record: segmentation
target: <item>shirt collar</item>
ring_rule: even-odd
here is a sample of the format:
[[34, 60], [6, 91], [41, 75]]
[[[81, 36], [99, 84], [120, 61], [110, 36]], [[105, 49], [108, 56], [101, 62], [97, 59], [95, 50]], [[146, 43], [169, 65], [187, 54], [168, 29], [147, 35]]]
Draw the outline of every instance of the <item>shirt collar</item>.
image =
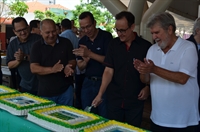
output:
[[[97, 37], [101, 35], [101, 31], [102, 31], [99, 27], [98, 30], [99, 30], [97, 35], [95, 39], [94, 40], [98, 39], [100, 37]], [[91, 41], [87, 35], [85, 35], [86, 39], [86, 41]]]
[[[59, 39], [57, 37], [56, 44], [60, 43], [59, 42]], [[44, 41], [43, 41], [45, 45], [49, 45]]]

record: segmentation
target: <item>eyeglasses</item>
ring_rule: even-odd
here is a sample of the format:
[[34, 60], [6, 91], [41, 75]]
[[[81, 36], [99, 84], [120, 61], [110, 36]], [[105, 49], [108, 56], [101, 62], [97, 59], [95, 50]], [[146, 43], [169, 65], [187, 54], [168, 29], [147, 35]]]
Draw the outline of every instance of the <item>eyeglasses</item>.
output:
[[94, 23], [91, 24], [84, 27], [80, 27], [81, 31], [82, 30], [88, 29], [86, 30], [90, 29], [93, 24]]
[[126, 28], [128, 29], [120, 29], [114, 28], [114, 29], [117, 33], [120, 32], [121, 34], [125, 34], [126, 32], [130, 27]]
[[15, 32], [19, 33], [27, 31], [28, 27], [18, 30], [15, 30]]

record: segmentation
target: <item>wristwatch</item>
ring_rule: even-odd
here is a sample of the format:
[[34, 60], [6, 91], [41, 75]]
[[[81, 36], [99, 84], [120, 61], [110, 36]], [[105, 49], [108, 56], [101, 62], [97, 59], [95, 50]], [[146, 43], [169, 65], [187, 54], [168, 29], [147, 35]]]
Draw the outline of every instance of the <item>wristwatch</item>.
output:
[[25, 62], [26, 61], [28, 60], [28, 56], [26, 54], [24, 57]]

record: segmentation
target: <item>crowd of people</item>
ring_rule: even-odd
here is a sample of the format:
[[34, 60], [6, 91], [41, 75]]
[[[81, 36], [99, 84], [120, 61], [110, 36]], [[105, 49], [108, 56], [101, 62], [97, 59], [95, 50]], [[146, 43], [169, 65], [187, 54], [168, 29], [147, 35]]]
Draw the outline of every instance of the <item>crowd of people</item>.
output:
[[51, 19], [37, 20], [33, 20], [28, 24], [25, 18], [21, 17], [17, 17], [13, 19], [12, 24], [15, 35], [8, 45], [6, 58], [9, 69], [14, 69], [19, 75], [21, 79], [19, 84], [21, 92], [27, 92], [53, 101], [60, 105], [73, 106], [83, 110], [88, 106], [92, 106], [91, 112], [99, 115], [111, 120], [115, 120], [139, 127], [141, 126], [144, 106], [144, 102], [150, 95], [152, 100], [151, 123], [151, 131], [156, 132], [196, 132], [200, 131], [199, 126], [199, 81], [199, 65], [200, 19], [196, 20], [193, 33], [187, 41], [175, 35], [176, 27], [175, 21], [172, 15], [166, 12], [154, 14], [150, 17], [147, 26], [150, 30], [155, 44], [151, 43], [140, 36], [134, 31], [135, 27], [135, 17], [131, 12], [125, 11], [119, 12], [115, 17], [115, 24], [114, 29], [119, 37], [113, 38], [112, 33], [97, 28], [96, 20], [91, 12], [86, 11], [79, 15], [79, 31], [74, 25], [74, 20], [64, 19], [58, 25]]

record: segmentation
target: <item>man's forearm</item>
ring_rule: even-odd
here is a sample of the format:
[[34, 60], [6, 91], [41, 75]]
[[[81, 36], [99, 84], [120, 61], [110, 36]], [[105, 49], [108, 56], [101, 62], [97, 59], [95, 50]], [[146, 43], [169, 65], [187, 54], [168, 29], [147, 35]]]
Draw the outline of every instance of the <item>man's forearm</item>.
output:
[[16, 68], [21, 62], [22, 61], [14, 60], [12, 62], [11, 60], [8, 64], [8, 68], [11, 69]]
[[149, 84], [150, 80], [150, 75], [148, 74], [140, 74], [140, 80], [144, 83]]
[[164, 69], [157, 66], [156, 66], [153, 71], [153, 73], [160, 77], [165, 79], [169, 81], [175, 82], [176, 83], [185, 84], [189, 78], [190, 76], [184, 73], [180, 72], [175, 72]]
[[89, 58], [90, 58], [99, 62], [102, 63], [104, 62], [105, 56], [104, 56], [91, 52], [89, 56]]
[[52, 68], [53, 67], [43, 67], [37, 64], [33, 63], [31, 63], [30, 68], [31, 68], [31, 72], [35, 74], [41, 75], [45, 75], [53, 73]]
[[87, 62], [83, 60], [78, 60], [77, 64], [79, 69], [81, 70], [81, 71], [85, 69], [87, 65]]
[[106, 67], [103, 74], [101, 86], [98, 94], [102, 96], [106, 90], [107, 88], [107, 87], [111, 81], [113, 76], [114, 70], [111, 68]]

